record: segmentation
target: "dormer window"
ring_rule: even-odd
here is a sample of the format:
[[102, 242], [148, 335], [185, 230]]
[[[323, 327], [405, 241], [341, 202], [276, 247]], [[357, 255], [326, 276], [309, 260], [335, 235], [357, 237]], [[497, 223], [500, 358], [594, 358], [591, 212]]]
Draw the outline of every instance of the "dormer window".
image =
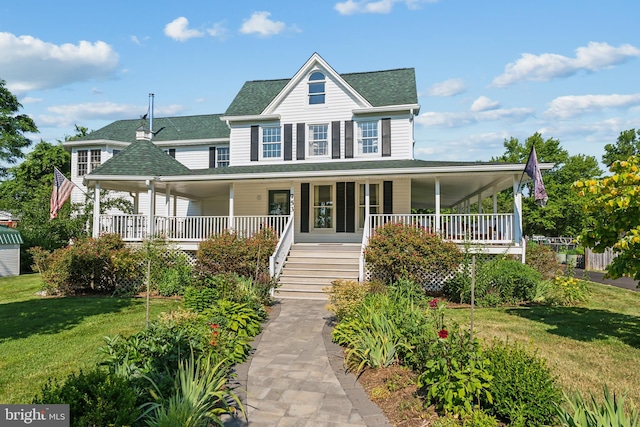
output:
[[309, 104], [325, 104], [325, 77], [322, 72], [316, 71], [311, 74], [309, 78]]

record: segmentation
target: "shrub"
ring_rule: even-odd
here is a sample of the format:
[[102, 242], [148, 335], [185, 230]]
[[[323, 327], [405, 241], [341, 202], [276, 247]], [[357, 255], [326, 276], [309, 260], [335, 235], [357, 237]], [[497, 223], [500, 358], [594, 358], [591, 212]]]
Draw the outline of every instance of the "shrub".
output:
[[569, 276], [564, 275], [542, 282], [538, 288], [535, 300], [540, 303], [547, 304], [553, 306], [575, 306], [587, 302], [590, 297], [590, 293], [588, 289], [586, 281]]
[[[515, 260], [502, 258], [479, 264], [476, 269], [475, 292], [475, 301], [478, 306], [492, 306], [530, 301], [534, 299], [537, 285], [541, 278], [540, 273], [530, 267]], [[468, 271], [462, 271], [444, 283], [443, 290], [444, 294], [451, 300], [455, 302], [470, 303], [471, 299], [471, 278]]]
[[555, 251], [549, 246], [543, 245], [533, 242], [528, 242], [526, 248], [526, 264], [533, 268], [541, 274], [542, 278], [546, 280], [551, 279], [557, 274], [560, 269], [560, 265], [557, 261]]
[[445, 241], [437, 235], [432, 234], [423, 228], [399, 223], [388, 223], [377, 228], [369, 240], [368, 246], [365, 250], [365, 259], [373, 277], [390, 284], [404, 278], [418, 284], [424, 283], [424, 276], [428, 273], [440, 275], [446, 275], [455, 270], [462, 259], [463, 255], [454, 243]]
[[604, 399], [600, 404], [592, 394], [589, 400], [585, 400], [580, 393], [575, 393], [570, 399], [565, 393], [564, 398], [567, 410], [558, 405], [557, 410], [562, 426], [571, 427], [640, 427], [640, 411], [632, 403], [627, 410], [625, 403], [626, 396], [618, 397], [615, 393], [611, 394], [610, 390], [605, 385], [604, 390]]
[[94, 368], [86, 373], [82, 371], [69, 375], [63, 383], [50, 380], [43, 386], [39, 395], [35, 397], [32, 403], [37, 404], [69, 404], [70, 410], [71, 425], [80, 427], [91, 426], [103, 426], [114, 425], [119, 426], [132, 425], [139, 416], [140, 412], [136, 404], [136, 395], [131, 383], [125, 378], [98, 368]]
[[216, 300], [218, 295], [215, 289], [209, 288], [197, 288], [193, 286], [186, 287], [183, 293], [182, 306], [186, 309], [201, 312], [212, 305]]
[[474, 408], [470, 414], [466, 415], [463, 419], [462, 427], [498, 427], [498, 422], [495, 417], [488, 414], [484, 411], [480, 409]]
[[175, 252], [167, 251], [164, 257], [157, 279], [157, 290], [160, 295], [165, 296], [182, 295], [185, 289], [191, 282], [192, 268], [187, 255], [183, 252]]
[[203, 241], [199, 245], [196, 257], [196, 272], [202, 278], [214, 276], [220, 273], [235, 273], [241, 276], [256, 278], [261, 274], [269, 274], [269, 258], [275, 249], [278, 240], [275, 232], [272, 228], [266, 227], [248, 238], [244, 238], [235, 233], [227, 231], [213, 236]]
[[484, 407], [490, 407], [490, 412], [513, 427], [520, 427], [552, 425], [555, 420], [555, 408], [561, 397], [560, 391], [544, 360], [535, 353], [528, 352], [522, 345], [494, 340], [491, 346], [485, 350], [485, 355], [491, 362], [488, 366], [488, 371], [493, 377], [490, 388], [493, 399], [492, 405], [487, 400], [483, 401]]
[[91, 238], [77, 240], [71, 245], [65, 248], [58, 249], [51, 253], [45, 262], [40, 261], [40, 265], [45, 267], [42, 276], [46, 289], [51, 293], [66, 295], [89, 292], [117, 292], [119, 287], [127, 283], [142, 283], [142, 275], [139, 267], [140, 259], [133, 250], [127, 247], [118, 235], [112, 234], [106, 234], [97, 239]]
[[362, 284], [354, 280], [344, 280], [340, 279], [332, 282], [332, 286], [323, 289], [324, 292], [328, 294], [328, 303], [326, 309], [334, 313], [338, 321], [354, 315], [357, 310], [364, 300], [370, 289], [370, 285], [366, 282]]

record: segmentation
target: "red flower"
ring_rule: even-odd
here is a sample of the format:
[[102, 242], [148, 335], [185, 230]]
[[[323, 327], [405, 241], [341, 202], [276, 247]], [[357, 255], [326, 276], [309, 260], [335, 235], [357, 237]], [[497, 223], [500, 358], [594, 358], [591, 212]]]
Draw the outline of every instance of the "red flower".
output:
[[215, 329], [219, 328], [219, 325], [217, 324], [212, 324], [210, 325], [211, 329]]
[[432, 308], [437, 308], [438, 304], [438, 300], [435, 298], [433, 299], [429, 302], [429, 306]]
[[444, 339], [446, 339], [447, 338], [449, 333], [448, 332], [446, 329], [443, 329], [438, 332], [438, 334], [439, 338]]

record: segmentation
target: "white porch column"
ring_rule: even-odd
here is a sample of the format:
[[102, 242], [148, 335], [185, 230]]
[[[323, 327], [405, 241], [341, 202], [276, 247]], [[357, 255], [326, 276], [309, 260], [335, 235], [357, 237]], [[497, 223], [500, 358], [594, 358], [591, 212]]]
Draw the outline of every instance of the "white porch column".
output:
[[493, 189], [493, 195], [492, 193], [493, 201], [493, 213], [496, 214], [497, 214], [498, 210], [497, 191], [497, 187], [494, 186]]
[[156, 198], [155, 189], [155, 183], [151, 180], [147, 180], [146, 183], [147, 187], [148, 199], [148, 228], [147, 232], [148, 232], [147, 238], [151, 238], [155, 233], [155, 226], [154, 222], [155, 212], [155, 196]]
[[[290, 215], [294, 220], [295, 221], [295, 183], [291, 181], [290, 188], [290, 196], [289, 205]], [[295, 227], [291, 234], [292, 238], [292, 244], [296, 243], [295, 242]], [[295, 226], [295, 222], [294, 223], [293, 225]]]
[[171, 199], [172, 201], [171, 190], [171, 185], [167, 183], [166, 187], [165, 198], [165, 208], [166, 216], [169, 217], [173, 216], [171, 210], [172, 212], [172, 206]]
[[522, 196], [518, 176], [514, 175], [513, 180], [514, 204], [514, 238], [516, 245], [521, 246], [522, 242]]
[[439, 177], [435, 177], [435, 216], [436, 220], [435, 225], [435, 230], [437, 234], [440, 231], [441, 227], [441, 196], [440, 181]]
[[100, 229], [100, 183], [96, 182], [95, 186], [94, 195], [93, 218], [92, 236], [95, 238], [99, 237]]
[[[364, 220], [366, 223], [366, 219], [370, 214], [370, 183], [368, 179], [365, 182], [365, 209]], [[364, 224], [361, 225], [364, 226]]]
[[483, 213], [482, 203], [482, 199], [481, 194], [478, 194], [477, 202], [478, 206], [478, 213], [481, 214]]
[[229, 189], [229, 223], [228, 225], [230, 230], [234, 230], [234, 184], [230, 182]]

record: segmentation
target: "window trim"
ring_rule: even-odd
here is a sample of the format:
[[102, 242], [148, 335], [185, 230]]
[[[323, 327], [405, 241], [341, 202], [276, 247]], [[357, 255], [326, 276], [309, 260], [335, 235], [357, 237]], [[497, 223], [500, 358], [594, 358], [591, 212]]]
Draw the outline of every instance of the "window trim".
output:
[[[259, 160], [283, 160], [283, 145], [282, 130], [282, 126], [278, 125], [266, 125], [260, 126], [259, 141]], [[278, 142], [264, 142], [266, 128], [267, 129], [278, 129]], [[265, 144], [276, 144], [279, 146], [278, 148], [279, 156], [265, 156]]]
[[[228, 146], [219, 146], [221, 147], [216, 147], [216, 153], [215, 166], [216, 168], [225, 167], [229, 167], [230, 165], [230, 147]], [[226, 151], [226, 160], [221, 161], [220, 158], [220, 150], [222, 149]], [[221, 163], [226, 163], [225, 165], [221, 165]]]
[[[319, 70], [312, 71], [307, 80], [308, 87], [307, 90], [307, 104], [311, 106], [314, 105], [322, 105], [326, 104], [326, 77], [325, 73]], [[312, 102], [312, 99], [318, 99], [320, 102]], [[318, 90], [313, 90], [312, 92], [312, 87], [318, 87]], [[323, 79], [315, 78], [314, 77], [322, 76]]]
[[[306, 128], [307, 134], [307, 157], [318, 158], [330, 158], [332, 153], [331, 152], [331, 128], [330, 123], [316, 123], [314, 124], [308, 124]], [[316, 140], [312, 139], [312, 135], [316, 134], [310, 130], [313, 127], [318, 127], [320, 126], [324, 126], [326, 130], [326, 139], [324, 139], [326, 146], [326, 154], [314, 154], [313, 152], [312, 143], [316, 141], [324, 141], [322, 140]]]
[[[380, 155], [381, 139], [381, 128], [380, 120], [361, 120], [356, 122], [356, 138], [357, 150], [358, 156], [367, 157], [378, 156]], [[361, 125], [368, 124], [370, 123], [375, 123], [376, 127], [376, 134], [375, 138], [376, 142], [375, 147], [375, 151], [367, 153], [363, 152], [363, 143], [362, 130]], [[372, 139], [370, 136], [368, 139]]]

